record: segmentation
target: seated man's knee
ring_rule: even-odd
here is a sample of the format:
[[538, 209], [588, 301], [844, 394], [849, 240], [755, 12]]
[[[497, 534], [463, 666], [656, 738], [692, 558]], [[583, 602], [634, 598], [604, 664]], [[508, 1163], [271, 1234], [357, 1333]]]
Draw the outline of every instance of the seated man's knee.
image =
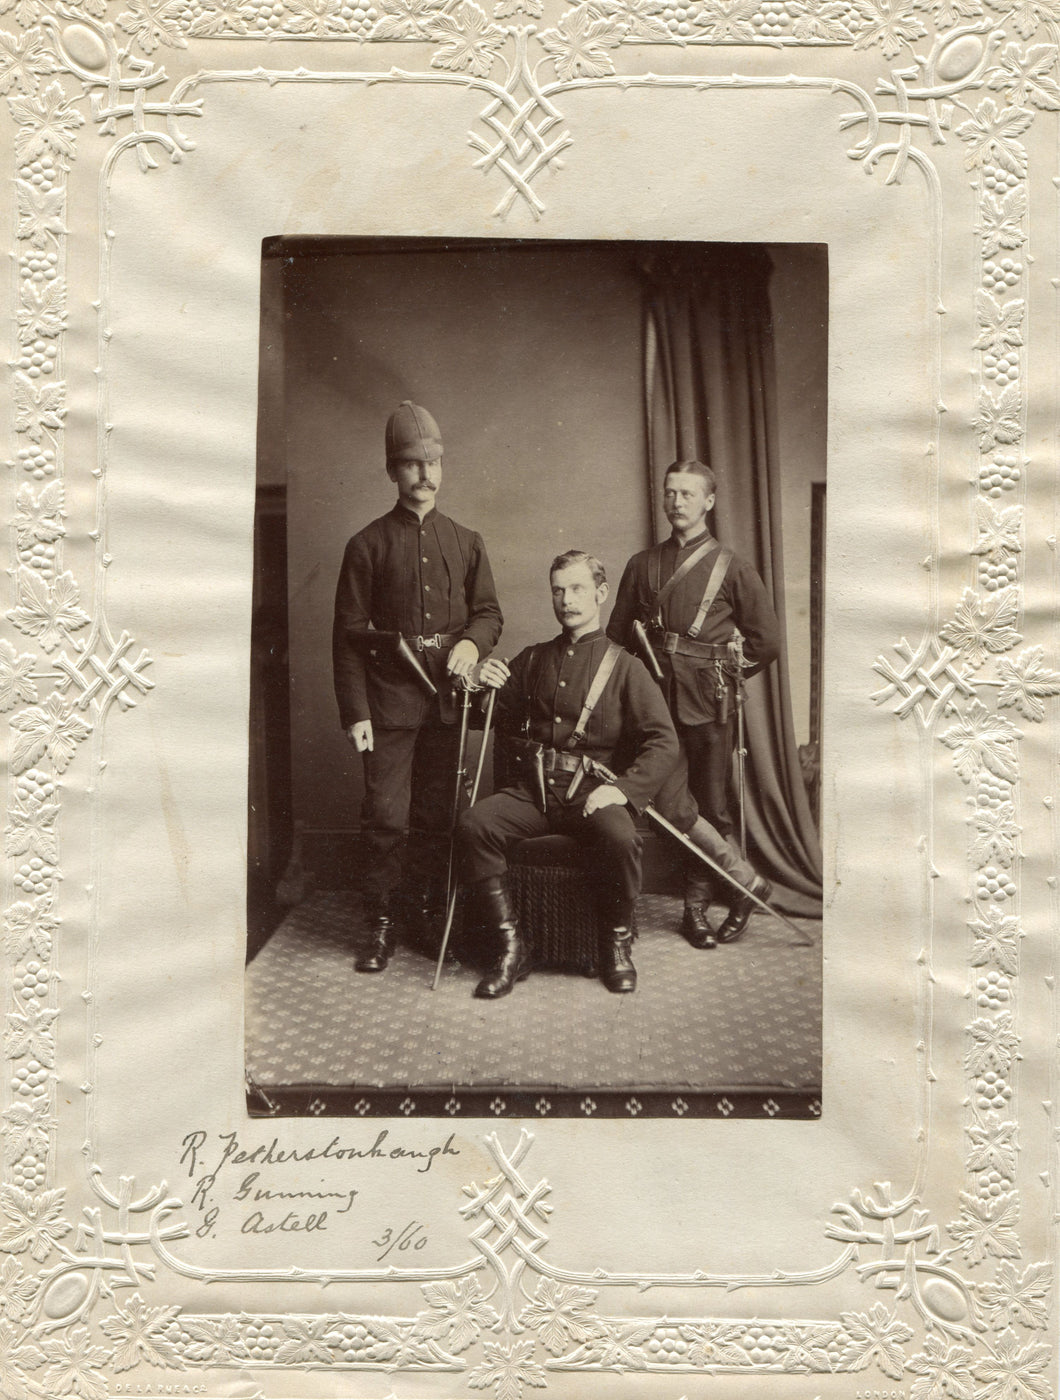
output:
[[640, 849], [640, 838], [630, 812], [624, 807], [617, 806], [601, 809], [588, 819], [593, 825], [593, 837], [599, 844], [617, 852]]

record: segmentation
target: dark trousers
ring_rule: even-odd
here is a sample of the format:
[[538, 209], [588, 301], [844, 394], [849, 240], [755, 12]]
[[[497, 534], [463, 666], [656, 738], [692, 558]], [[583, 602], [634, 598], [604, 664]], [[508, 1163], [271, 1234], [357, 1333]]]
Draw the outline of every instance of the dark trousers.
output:
[[[730, 845], [733, 826], [729, 802], [729, 783], [735, 732], [732, 719], [724, 723], [710, 723], [694, 726], [675, 725], [681, 745], [681, 757], [653, 802], [657, 810], [684, 833], [690, 828], [698, 811]], [[692, 856], [686, 862], [686, 903], [708, 902], [713, 892], [714, 879], [704, 865]]]
[[362, 811], [362, 827], [365, 837], [367, 863], [362, 887], [366, 905], [373, 907], [388, 900], [401, 880], [406, 830], [408, 839], [406, 884], [444, 898], [444, 882], [459, 743], [459, 726], [443, 724], [436, 715], [417, 729], [386, 729], [374, 727], [374, 749], [362, 754], [366, 788]]
[[463, 813], [457, 827], [462, 880], [468, 883], [506, 874], [508, 849], [519, 840], [553, 833], [571, 836], [583, 844], [586, 865], [602, 917], [613, 927], [627, 924], [641, 884], [641, 840], [628, 807], [617, 805], [605, 808], [585, 818], [582, 814], [586, 794], [580, 794], [570, 806], [550, 794], [547, 813], [542, 813], [527, 789], [516, 786], [502, 790]]

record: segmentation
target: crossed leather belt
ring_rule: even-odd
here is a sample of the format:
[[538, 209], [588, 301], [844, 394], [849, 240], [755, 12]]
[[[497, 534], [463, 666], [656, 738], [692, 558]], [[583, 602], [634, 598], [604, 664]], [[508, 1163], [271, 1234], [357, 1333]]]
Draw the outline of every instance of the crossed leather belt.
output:
[[559, 772], [575, 773], [582, 768], [582, 755], [561, 751], [541, 745], [535, 741], [518, 738], [510, 740], [517, 756], [520, 760], [535, 759], [540, 752], [543, 773]]
[[403, 635], [403, 640], [416, 651], [421, 653], [428, 649], [445, 649], [453, 646], [460, 637], [460, 633], [436, 633], [429, 637], [419, 636]]
[[664, 654], [671, 655], [675, 654], [702, 659], [724, 660], [729, 657], [728, 645], [724, 643], [719, 644], [700, 642], [673, 632], [665, 632], [653, 627], [650, 632], [651, 639]]

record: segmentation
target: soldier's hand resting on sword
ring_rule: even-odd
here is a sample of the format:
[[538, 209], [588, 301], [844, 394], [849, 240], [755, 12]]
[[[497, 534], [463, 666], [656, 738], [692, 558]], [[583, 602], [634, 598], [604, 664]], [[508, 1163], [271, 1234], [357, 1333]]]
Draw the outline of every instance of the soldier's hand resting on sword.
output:
[[479, 653], [475, 643], [468, 638], [464, 638], [456, 643], [450, 652], [446, 665], [447, 672], [452, 678], [459, 679], [468, 677], [478, 660]]
[[625, 794], [616, 786], [609, 784], [602, 784], [590, 792], [584, 804], [582, 816], [586, 818], [595, 812], [614, 805], [625, 805], [627, 800]]
[[491, 657], [482, 662], [478, 670], [477, 680], [479, 684], [494, 689], [500, 689], [509, 680], [511, 671], [505, 662], [499, 658]]

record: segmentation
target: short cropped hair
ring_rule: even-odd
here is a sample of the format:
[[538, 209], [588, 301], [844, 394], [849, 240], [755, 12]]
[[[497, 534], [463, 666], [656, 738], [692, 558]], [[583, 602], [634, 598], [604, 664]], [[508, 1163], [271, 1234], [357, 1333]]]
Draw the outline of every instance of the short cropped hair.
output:
[[716, 490], [716, 480], [715, 475], [711, 468], [698, 460], [692, 459], [683, 461], [676, 461], [667, 467], [664, 478], [674, 473], [686, 473], [700, 476], [704, 481], [707, 494], [714, 494]]
[[596, 557], [580, 550], [571, 549], [555, 557], [549, 569], [549, 579], [557, 572], [572, 565], [583, 564], [588, 567], [595, 585], [600, 586], [606, 583], [606, 573], [603, 563]]

